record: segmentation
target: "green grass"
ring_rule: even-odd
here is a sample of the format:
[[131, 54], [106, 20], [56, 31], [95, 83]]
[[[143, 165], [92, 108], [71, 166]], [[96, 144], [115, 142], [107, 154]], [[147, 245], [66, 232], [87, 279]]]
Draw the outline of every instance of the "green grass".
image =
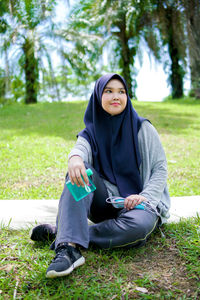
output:
[[[87, 102], [72, 102], [68, 103], [39, 103], [35, 105], [11, 105], [0, 108], [0, 163], [1, 167], [0, 180], [0, 199], [58, 199], [62, 191], [63, 187], [65, 174], [67, 170], [67, 157], [76, 140], [76, 134], [84, 127], [83, 118]], [[168, 183], [171, 196], [200, 195], [200, 159], [200, 102], [190, 100], [180, 101], [175, 101], [158, 103], [154, 102], [133, 102], [134, 106], [140, 115], [148, 118], [157, 129], [161, 138], [166, 154], [168, 162]]]
[[170, 224], [163, 227], [165, 238], [162, 238], [159, 232], [154, 233], [148, 242], [144, 247], [136, 249], [105, 250], [97, 249], [81, 250], [86, 259], [86, 264], [77, 269], [69, 276], [57, 279], [46, 279], [45, 276], [46, 269], [54, 255], [47, 244], [35, 243], [29, 240], [28, 230], [16, 231], [12, 231], [7, 228], [0, 230], [1, 247], [0, 256], [0, 299], [12, 299], [13, 295], [18, 299], [97, 299], [199, 299], [200, 293], [199, 277], [200, 273], [199, 258], [200, 253], [199, 242], [199, 234], [200, 218], [198, 217], [175, 224]]
[[[108, 251], [97, 249], [82, 250], [86, 260], [86, 264], [76, 270], [67, 277], [51, 280], [45, 278], [46, 269], [54, 255], [47, 244], [34, 243], [30, 240], [28, 230], [14, 231], [0, 225], [0, 299], [42, 299], [148, 299], [200, 299], [199, 277], [200, 273], [199, 259], [200, 255], [199, 238], [200, 218], [198, 217], [163, 226], [164, 239], [158, 231], [153, 234], [148, 242], [144, 247], [137, 249], [124, 249]], [[83, 117], [87, 102], [76, 102], [72, 103], [45, 103], [34, 105], [14, 105], [6, 106], [0, 109], [0, 199], [42, 199], [59, 198], [63, 187], [65, 174], [67, 170], [67, 156], [75, 142], [77, 133], [84, 127]], [[139, 114], [149, 119], [158, 130], [168, 159], [169, 178], [168, 183], [171, 196], [194, 195], [200, 195], [200, 103], [188, 100], [159, 103], [149, 103], [133, 102], [135, 107]]]

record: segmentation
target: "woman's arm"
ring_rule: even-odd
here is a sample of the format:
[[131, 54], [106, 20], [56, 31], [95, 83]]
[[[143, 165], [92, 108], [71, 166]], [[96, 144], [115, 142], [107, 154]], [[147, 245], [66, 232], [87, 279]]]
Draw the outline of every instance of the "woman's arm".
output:
[[80, 136], [79, 136], [75, 145], [71, 151], [68, 156], [68, 160], [73, 156], [80, 156], [84, 162], [86, 162], [92, 165], [93, 162], [92, 157], [92, 152], [91, 147], [88, 141], [84, 138]]
[[71, 183], [80, 186], [80, 185], [84, 187], [84, 185], [83, 178], [85, 182], [84, 183], [89, 184], [88, 178], [86, 172], [84, 161], [90, 163], [91, 165], [92, 159], [92, 155], [91, 148], [87, 140], [82, 137], [78, 137], [77, 141], [74, 147], [70, 153], [68, 157], [68, 172]]
[[142, 162], [140, 168], [140, 172], [142, 179], [143, 185], [143, 189], [140, 195], [144, 196], [148, 200], [155, 206], [157, 206], [162, 196], [164, 189], [167, 184], [167, 163], [165, 153], [163, 148], [158, 134], [156, 130], [148, 121], [144, 121], [138, 134], [139, 148], [140, 153]]

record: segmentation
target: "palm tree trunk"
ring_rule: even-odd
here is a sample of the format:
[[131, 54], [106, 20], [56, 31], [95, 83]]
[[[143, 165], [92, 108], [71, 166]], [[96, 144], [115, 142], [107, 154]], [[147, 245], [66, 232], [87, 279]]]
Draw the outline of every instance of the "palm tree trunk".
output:
[[122, 70], [122, 75], [126, 81], [127, 83], [129, 94], [130, 98], [132, 98], [136, 95], [134, 95], [132, 82], [130, 66], [133, 64], [133, 57], [130, 53], [130, 51], [128, 43], [128, 38], [126, 34], [126, 23], [125, 14], [122, 18], [121, 22], [118, 25], [119, 29], [120, 27], [120, 31], [118, 34], [119, 42], [121, 50], [121, 55], [120, 59], [119, 64]]
[[189, 50], [190, 63], [191, 79], [191, 87], [192, 89], [191, 93], [195, 98], [199, 98], [200, 100], [200, 15], [199, 17], [200, 11], [200, 4], [199, 0], [192, 0], [188, 1], [184, 0], [183, 3], [185, 9], [185, 13], [187, 22], [187, 30], [188, 34]]
[[171, 61], [171, 69], [170, 82], [172, 90], [172, 99], [184, 97], [183, 96], [183, 84], [184, 72], [183, 68], [180, 63], [181, 59], [179, 54], [179, 50], [176, 45], [175, 35], [173, 25], [173, 9], [169, 7], [168, 6], [166, 16], [167, 16], [169, 28], [168, 29], [168, 44], [169, 54]]
[[190, 63], [191, 77], [191, 86], [192, 90], [190, 94], [196, 98], [196, 99], [200, 99], [200, 61], [196, 61], [198, 62], [191, 64], [193, 63]]
[[122, 69], [122, 75], [126, 81], [127, 83], [129, 94], [130, 98], [133, 98], [134, 96], [133, 88], [132, 83], [131, 73], [130, 68], [131, 63], [130, 62], [131, 59], [130, 56], [128, 44], [128, 41], [124, 40], [123, 39], [122, 44], [121, 55], [120, 66]]
[[11, 83], [10, 74], [9, 61], [8, 54], [8, 50], [6, 46], [5, 49], [5, 94], [8, 94], [10, 90], [10, 81]]
[[36, 58], [35, 57], [34, 46], [34, 42], [27, 38], [24, 43], [23, 45], [23, 49], [25, 57], [24, 69], [25, 73], [25, 84], [26, 88], [25, 101], [26, 104], [37, 103], [38, 83], [38, 79], [39, 75], [38, 70], [38, 62]]
[[184, 72], [182, 67], [179, 62], [179, 57], [178, 52], [176, 47], [174, 47], [173, 39], [172, 38], [169, 42], [169, 53], [171, 60], [171, 71], [170, 80], [172, 91], [172, 99], [184, 97], [183, 96], [183, 80]]

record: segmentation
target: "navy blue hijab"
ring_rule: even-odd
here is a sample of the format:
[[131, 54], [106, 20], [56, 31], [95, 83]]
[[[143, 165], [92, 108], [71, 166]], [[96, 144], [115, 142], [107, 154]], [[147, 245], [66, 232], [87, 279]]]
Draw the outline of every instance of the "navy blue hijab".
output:
[[[138, 116], [132, 105], [128, 92], [126, 82], [120, 75], [112, 73], [113, 74], [106, 74], [97, 80], [85, 113], [84, 120], [86, 128], [77, 135], [84, 137], [88, 141], [91, 146], [93, 158], [93, 165], [95, 169], [101, 177], [116, 185], [118, 188], [121, 196], [126, 197], [132, 194], [139, 194], [142, 190], [142, 184], [139, 169], [141, 161], [138, 146], [138, 132], [144, 119]], [[102, 108], [101, 100], [104, 88], [111, 79], [117, 79], [121, 81], [126, 89], [127, 99], [127, 105], [123, 112], [117, 115], [112, 116]]]

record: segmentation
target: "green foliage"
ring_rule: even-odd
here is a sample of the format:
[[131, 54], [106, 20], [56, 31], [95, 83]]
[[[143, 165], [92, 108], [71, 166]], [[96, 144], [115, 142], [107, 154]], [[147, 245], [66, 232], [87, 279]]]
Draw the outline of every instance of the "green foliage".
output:
[[[137, 73], [134, 66], [136, 54], [137, 56], [140, 50], [139, 46], [143, 38], [145, 40], [150, 50], [159, 61], [163, 53], [162, 46], [168, 45], [168, 50], [170, 58], [169, 82], [171, 86], [173, 98], [179, 98], [183, 96], [183, 79], [185, 74], [186, 58], [186, 36], [184, 32], [184, 21], [182, 17], [180, 6], [170, 1], [163, 3], [156, 1], [129, 1], [131, 0], [123, 1], [89, 1], [79, 1], [72, 12], [72, 18], [71, 27], [77, 26], [81, 30], [87, 31], [91, 34], [95, 33], [102, 34], [105, 40], [106, 49], [109, 59], [108, 65], [113, 69], [117, 69], [126, 80], [130, 92], [130, 96], [134, 97], [137, 84], [135, 78]], [[160, 36], [158, 34], [159, 30]]]
[[4, 34], [6, 32], [8, 24], [7, 23], [5, 17], [4, 19], [4, 14], [8, 12], [9, 10], [9, 2], [5, 0], [1, 0], [0, 3], [0, 34]]
[[[97, 1], [80, 1], [72, 12], [72, 26], [77, 26], [81, 29], [90, 33], [90, 34], [97, 33], [102, 35], [105, 41], [105, 46], [108, 53], [108, 64], [112, 71], [117, 69], [125, 79], [127, 82], [131, 98], [135, 95], [136, 81], [135, 82], [136, 70], [134, 66], [135, 57], [138, 52], [139, 44], [142, 36], [148, 40], [150, 46], [150, 41], [149, 37], [151, 37], [151, 49], [153, 49], [153, 45], [152, 41], [155, 41], [155, 36], [152, 31], [151, 24], [149, 17], [149, 7], [145, 6], [144, 3], [136, 1]], [[157, 57], [156, 45], [154, 49]], [[146, 34], [142, 35], [144, 31]]]
[[[103, 69], [100, 60], [102, 52], [103, 41], [100, 34], [89, 34], [85, 31], [79, 31], [79, 25], [75, 23], [73, 27], [67, 19], [64, 23], [54, 23], [53, 19], [54, 10], [57, 2], [52, 0], [47, 2], [41, 1], [35, 1], [17, 0], [12, 6], [7, 19], [8, 26], [6, 30], [6, 34], [2, 36], [3, 47], [2, 52], [9, 75], [9, 83], [16, 76], [25, 79], [25, 103], [33, 103], [37, 102], [38, 94], [40, 97], [40, 101], [58, 101], [62, 97], [66, 98], [68, 92], [77, 94], [77, 90], [83, 90], [81, 94], [85, 94], [91, 83], [98, 78]], [[52, 62], [55, 54], [57, 58], [61, 58], [61, 65], [56, 68]], [[10, 84], [7, 88], [6, 92], [14, 93], [11, 88], [14, 85]], [[6, 55], [13, 51], [12, 60], [6, 59]]]
[[[67, 65], [68, 71], [70, 66], [71, 70], [72, 71], [68, 73], [73, 73], [73, 76], [76, 83], [80, 83], [86, 79], [88, 81], [86, 78], [90, 78], [90, 83], [98, 78], [102, 71], [102, 51], [104, 46], [104, 42], [102, 33], [100, 28], [98, 28], [99, 22], [95, 20], [92, 16], [91, 8], [92, 6], [92, 1], [80, 1], [80, 3], [72, 9], [68, 22], [65, 25], [66, 29], [59, 30], [59, 29], [55, 32], [62, 38], [63, 36], [68, 43], [69, 41], [72, 49], [66, 48], [61, 50], [61, 54], [63, 58]], [[62, 69], [62, 73], [66, 73], [67, 70], [66, 67]], [[73, 88], [76, 86], [75, 83]]]
[[154, 8], [152, 16], [153, 18], [152, 20], [156, 27], [159, 31], [162, 43], [163, 46], [167, 46], [170, 60], [170, 66], [168, 72], [169, 74], [168, 81], [171, 87], [172, 92], [172, 96], [174, 99], [183, 97], [183, 80], [186, 70], [186, 51], [187, 47], [185, 29], [184, 20], [181, 7], [179, 1], [169, 1], [171, 0], [163, 2], [159, 1], [152, 1], [154, 4]]
[[20, 102], [24, 97], [25, 90], [24, 92], [25, 86], [23, 80], [22, 81], [21, 76], [14, 76], [12, 79], [11, 84], [11, 88], [13, 97], [13, 101], [16, 102]]
[[13, 16], [15, 16], [20, 23], [30, 30], [34, 30], [40, 23], [48, 17], [48, 14], [52, 12], [56, 3], [56, 1], [55, 0], [51, 0], [46, 2], [41, 0], [42, 1], [34, 0], [18, 0], [16, 1], [15, 1], [13, 6], [12, 8]]
[[[38, 94], [41, 99], [44, 94], [51, 101], [60, 100], [63, 96], [67, 98], [67, 93], [77, 94], [76, 88], [82, 91], [90, 89], [90, 84], [104, 72], [118, 72], [126, 79], [131, 97], [134, 97], [137, 84], [136, 79], [137, 71], [135, 67], [136, 56], [141, 57], [141, 45], [147, 45], [150, 52], [154, 54], [155, 58], [169, 65], [165, 70], [169, 75], [169, 82], [171, 86], [173, 98], [183, 97], [183, 80], [186, 69], [186, 53], [189, 52], [191, 72], [192, 92], [196, 98], [200, 97], [199, 78], [200, 65], [199, 60], [199, 11], [200, 7], [198, 1], [162, 1], [152, 0], [138, 1], [134, 0], [118, 1], [83, 0], [77, 1], [65, 21], [55, 23], [54, 15], [56, 6], [61, 2], [54, 0], [46, 1], [26, 0], [8, 1], [2, 0], [0, 4], [0, 16], [1, 54], [4, 61], [6, 76], [6, 94], [13, 93], [11, 81], [13, 77], [20, 75], [25, 82], [25, 103], [36, 103]], [[55, 53], [60, 59], [59, 66], [55, 68], [54, 60]], [[104, 66], [103, 59], [106, 52], [108, 66]], [[171, 60], [166, 59], [165, 46]]]
[[3, 46], [2, 48], [5, 53], [5, 57], [8, 56], [8, 50], [15, 53], [11, 61], [6, 58], [6, 69], [10, 72], [11, 62], [15, 62], [14, 70], [17, 77], [22, 73], [20, 69], [24, 72], [25, 84], [26, 84], [25, 95], [25, 103], [37, 103], [38, 86], [39, 72], [38, 68], [39, 62], [41, 63], [42, 56], [44, 49], [42, 42], [42, 38], [46, 35], [47, 37], [47, 32], [45, 32], [44, 26], [50, 22], [50, 13], [53, 14], [53, 8], [56, 2], [53, 0], [49, 1], [46, 5], [44, 1], [39, 2], [34, 0], [19, 0], [11, 3], [9, 12], [9, 17], [5, 16], [7, 24], [6, 30], [2, 37]]

